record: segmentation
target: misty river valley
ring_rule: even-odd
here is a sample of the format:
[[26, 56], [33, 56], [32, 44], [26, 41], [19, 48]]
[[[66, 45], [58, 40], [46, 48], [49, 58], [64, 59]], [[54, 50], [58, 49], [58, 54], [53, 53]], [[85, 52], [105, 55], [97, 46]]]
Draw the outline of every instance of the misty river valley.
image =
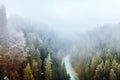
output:
[[[120, 80], [120, 23], [114, 23], [102, 25], [93, 29], [89, 27], [82, 28], [89, 25], [86, 24], [92, 24], [92, 19], [96, 19], [93, 22], [102, 21], [102, 17], [104, 17], [100, 15], [100, 10], [102, 15], [104, 10], [108, 16], [105, 20], [106, 22], [109, 15], [116, 13], [115, 12], [108, 15], [107, 11], [100, 8], [101, 6], [96, 4], [90, 6], [90, 8], [94, 8], [94, 6], [98, 6], [93, 10], [97, 12], [91, 12], [85, 10], [89, 7], [89, 0], [79, 0], [84, 4], [80, 4], [86, 9], [84, 10], [80, 7], [82, 17], [77, 16], [80, 12], [78, 9], [80, 5], [78, 5], [77, 1], [69, 2], [68, 0], [60, 2], [52, 1], [47, 2], [40, 0], [40, 5], [45, 7], [38, 7], [39, 3], [36, 3], [37, 7], [32, 3], [35, 1], [25, 2], [28, 0], [20, 0], [16, 1], [14, 5], [9, 6], [11, 2], [5, 0], [3, 5], [0, 0], [0, 80]], [[91, 16], [93, 17], [83, 18], [82, 16], [89, 14], [95, 14], [95, 13], [101, 17], [99, 20], [95, 17]], [[86, 1], [88, 1], [87, 6], [84, 6]], [[22, 4], [18, 8], [18, 3]], [[13, 13], [11, 12], [19, 14], [9, 15]], [[36, 18], [31, 18], [31, 14]], [[72, 19], [78, 21], [68, 21]], [[28, 8], [28, 12], [33, 11], [30, 13], [26, 13]], [[75, 26], [84, 26], [77, 28]], [[109, 12], [112, 11], [107, 8]], [[33, 15], [35, 13], [40, 15]], [[71, 5], [75, 3], [77, 5]], [[65, 5], [69, 5], [66, 8]], [[115, 19], [119, 19], [116, 16]], [[118, 9], [114, 11], [119, 11]], [[19, 16], [21, 14], [24, 16]], [[94, 25], [95, 27], [99, 25]], [[72, 12], [70, 12], [72, 8]], [[26, 14], [28, 15], [26, 18]], [[90, 18], [91, 20], [87, 19]], [[100, 23], [103, 24], [105, 23]]]

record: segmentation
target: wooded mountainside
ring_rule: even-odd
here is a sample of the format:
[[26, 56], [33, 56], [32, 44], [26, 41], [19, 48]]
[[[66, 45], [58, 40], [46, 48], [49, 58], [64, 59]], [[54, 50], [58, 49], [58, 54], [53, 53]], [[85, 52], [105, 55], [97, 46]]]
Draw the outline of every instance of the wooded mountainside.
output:
[[4, 6], [1, 6], [0, 9], [0, 80], [71, 80], [72, 75], [69, 72], [71, 71], [67, 71], [66, 67], [67, 65], [63, 62], [63, 58], [67, 55], [71, 55], [69, 61], [78, 78], [73, 78], [75, 79], [73, 80], [79, 80], [77, 79], [84, 80], [120, 80], [120, 24], [114, 25], [106, 25], [102, 27], [94, 29], [95, 30], [90, 31], [85, 34], [74, 37], [70, 36], [70, 39], [67, 38], [61, 39], [55, 31], [53, 31], [45, 26], [40, 24], [36, 24], [31, 21], [26, 21], [22, 19], [23, 18], [17, 16], [7, 17], [6, 14], [6, 10]]

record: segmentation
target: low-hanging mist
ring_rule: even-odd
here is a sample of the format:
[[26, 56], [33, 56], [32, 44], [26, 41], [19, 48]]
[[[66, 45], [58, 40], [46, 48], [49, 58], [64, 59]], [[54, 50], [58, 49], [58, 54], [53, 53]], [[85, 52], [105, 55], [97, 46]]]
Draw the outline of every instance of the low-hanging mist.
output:
[[[0, 72], [4, 71], [4, 74], [1, 75], [0, 79], [6, 78], [13, 80], [13, 79], [28, 80], [80, 80], [96, 80], [103, 77], [104, 79], [105, 80], [112, 80], [111, 75], [109, 79], [109, 73], [111, 74], [115, 71], [117, 71], [113, 74], [117, 74], [117, 76], [118, 80], [119, 80], [119, 72], [115, 69], [119, 69], [119, 65], [120, 39], [120, 24], [111, 24], [102, 26], [98, 28], [96, 28], [83, 34], [78, 33], [78, 34], [74, 33], [74, 31], [72, 35], [63, 35], [66, 33], [61, 33], [56, 31], [50, 27], [45, 25], [46, 24], [38, 23], [33, 21], [22, 19], [22, 17], [13, 15], [8, 17], [6, 15], [6, 11], [4, 6], [3, 5], [0, 9], [0, 54], [1, 62], [0, 66], [1, 68]], [[105, 78], [99, 74], [102, 70], [103, 66], [105, 70], [106, 70], [108, 70]], [[108, 65], [112, 66], [107, 69], [106, 69], [105, 63], [106, 64], [110, 64]], [[114, 62], [117, 67], [117, 68], [114, 69]], [[10, 64], [6, 59], [10, 60], [11, 62]], [[64, 64], [64, 66], [61, 66], [62, 61]], [[29, 74], [31, 75], [27, 75], [27, 72], [31, 73]], [[58, 72], [58, 74], [55, 73]], [[114, 78], [116, 78], [115, 75]], [[90, 75], [85, 75], [88, 74]]]

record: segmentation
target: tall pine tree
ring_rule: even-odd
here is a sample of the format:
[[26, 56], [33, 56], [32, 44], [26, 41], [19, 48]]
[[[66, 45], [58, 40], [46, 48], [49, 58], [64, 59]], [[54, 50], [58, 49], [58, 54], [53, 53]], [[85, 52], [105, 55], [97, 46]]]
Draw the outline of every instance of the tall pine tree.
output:
[[45, 61], [46, 66], [45, 64], [45, 80], [52, 80], [52, 70], [51, 66], [52, 62], [51, 61], [51, 57], [49, 53]]
[[24, 80], [34, 80], [31, 68], [28, 62], [27, 65], [24, 70]]

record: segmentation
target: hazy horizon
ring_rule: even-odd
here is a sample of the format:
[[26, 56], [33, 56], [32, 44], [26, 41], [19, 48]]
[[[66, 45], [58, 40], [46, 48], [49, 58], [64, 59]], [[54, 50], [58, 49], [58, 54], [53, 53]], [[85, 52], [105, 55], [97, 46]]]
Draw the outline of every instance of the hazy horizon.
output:
[[120, 10], [119, 12], [120, 4], [119, 6], [120, 1], [118, 0], [104, 0], [100, 1], [94, 0], [89, 1], [89, 0], [52, 0], [51, 1], [47, 0], [44, 1], [40, 0], [34, 0], [36, 1], [28, 0], [16, 0], [18, 1], [12, 0], [2, 0], [2, 4], [4, 4], [6, 8], [8, 16], [12, 14], [15, 14], [21, 16], [26, 19], [32, 20], [38, 22], [39, 22], [48, 26], [52, 29], [58, 32], [67, 34], [76, 33], [83, 33], [87, 31], [91, 30], [97, 27], [103, 26], [105, 24], [115, 24], [120, 22]]

